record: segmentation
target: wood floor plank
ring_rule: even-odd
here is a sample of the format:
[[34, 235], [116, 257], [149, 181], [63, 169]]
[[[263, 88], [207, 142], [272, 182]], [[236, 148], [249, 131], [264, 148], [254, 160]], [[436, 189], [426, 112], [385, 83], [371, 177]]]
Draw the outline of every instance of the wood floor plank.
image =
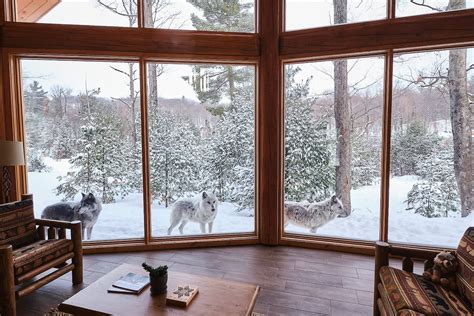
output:
[[184, 272], [218, 278], [226, 278], [238, 281], [257, 284], [262, 287], [255, 306], [255, 312], [266, 315], [370, 315], [372, 302], [373, 258], [369, 257], [328, 251], [287, 247], [268, 247], [259, 245], [249, 246], [175, 250], [85, 255], [84, 260], [84, 285], [73, 287], [70, 274], [65, 275], [32, 294], [18, 301], [18, 315], [42, 315], [81, 289], [89, 285], [122, 263], [139, 264], [146, 261], [154, 265], [167, 264], [171, 271]]

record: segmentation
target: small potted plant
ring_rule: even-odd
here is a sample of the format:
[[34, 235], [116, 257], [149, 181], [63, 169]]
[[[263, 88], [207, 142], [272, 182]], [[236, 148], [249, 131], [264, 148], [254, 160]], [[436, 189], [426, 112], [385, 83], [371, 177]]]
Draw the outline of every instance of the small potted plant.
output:
[[154, 268], [150, 266], [143, 262], [142, 266], [148, 273], [149, 271], [150, 281], [150, 286], [151, 294], [153, 295], [160, 294], [166, 292], [167, 288], [168, 272], [167, 274], [168, 267], [167, 265], [161, 266]]

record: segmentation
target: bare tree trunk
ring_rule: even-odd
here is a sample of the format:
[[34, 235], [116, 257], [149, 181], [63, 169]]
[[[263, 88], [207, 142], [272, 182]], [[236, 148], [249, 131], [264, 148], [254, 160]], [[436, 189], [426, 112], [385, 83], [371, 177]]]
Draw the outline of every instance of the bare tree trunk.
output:
[[472, 162], [473, 156], [471, 140], [471, 112], [467, 92], [466, 57], [466, 49], [459, 49], [455, 50], [450, 50], [449, 57], [448, 86], [449, 90], [451, 123], [453, 136], [454, 164], [455, 174], [461, 201], [461, 217], [469, 215], [474, 206], [474, 199], [472, 193], [472, 186], [473, 182], [472, 175]]
[[[453, 137], [454, 163], [455, 174], [461, 201], [461, 217], [467, 217], [474, 207], [473, 186], [473, 152], [472, 148], [471, 111], [467, 91], [467, 82], [466, 63], [467, 53], [466, 49], [450, 50], [449, 55], [448, 85], [450, 101], [450, 113]], [[461, 9], [466, 7], [466, 0], [450, 0], [448, 9]]]
[[132, 137], [133, 143], [133, 147], [136, 153], [137, 142], [137, 138], [136, 123], [136, 116], [135, 118], [136, 112], [136, 102], [135, 91], [134, 70], [134, 65], [133, 63], [129, 63], [129, 85], [130, 101], [131, 119]]
[[[338, 60], [334, 62], [334, 109], [337, 140], [336, 156], [338, 163], [336, 167], [336, 194], [341, 200], [348, 215], [351, 211], [350, 191], [351, 189], [351, 161], [352, 155], [350, 127], [351, 119], [351, 112], [348, 101], [348, 75], [347, 60]], [[347, 23], [347, 0], [333, 0], [334, 6], [334, 24]]]
[[[149, 107], [152, 112], [156, 111], [158, 106], [157, 82], [157, 64], [148, 64], [148, 101]], [[153, 16], [153, 0], [145, 0], [145, 15], [144, 17], [145, 27], [154, 28], [155, 22]]]

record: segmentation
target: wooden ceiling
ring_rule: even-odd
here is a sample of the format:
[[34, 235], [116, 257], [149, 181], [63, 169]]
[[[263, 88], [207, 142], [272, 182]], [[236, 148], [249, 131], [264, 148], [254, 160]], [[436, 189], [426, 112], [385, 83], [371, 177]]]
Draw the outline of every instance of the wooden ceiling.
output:
[[62, 0], [17, 0], [17, 21], [22, 22], [36, 22], [58, 4]]

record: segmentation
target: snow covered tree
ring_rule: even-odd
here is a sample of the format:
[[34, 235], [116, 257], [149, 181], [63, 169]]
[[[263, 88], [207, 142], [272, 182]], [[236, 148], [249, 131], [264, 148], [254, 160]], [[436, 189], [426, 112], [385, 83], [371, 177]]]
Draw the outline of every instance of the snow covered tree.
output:
[[224, 111], [219, 117], [210, 137], [203, 139], [202, 155], [203, 165], [201, 176], [201, 188], [214, 188], [219, 199], [237, 203], [239, 211], [245, 209], [249, 209], [253, 211], [255, 198], [254, 173], [254, 96], [253, 81], [249, 81], [246, 87], [238, 89], [233, 106], [224, 107]]
[[176, 199], [186, 194], [195, 190], [199, 167], [196, 155], [198, 151], [197, 147], [199, 144], [198, 131], [194, 125], [188, 119], [184, 117], [163, 109], [159, 109], [150, 115], [150, 154], [151, 188], [153, 197], [162, 201], [167, 206]]
[[352, 142], [352, 188], [354, 189], [361, 186], [372, 185], [375, 179], [380, 177], [380, 170], [381, 152], [380, 147], [381, 141], [380, 136], [374, 135], [369, 135], [367, 136], [353, 137]]
[[417, 173], [420, 177], [422, 181], [414, 185], [408, 194], [407, 199], [408, 209], [414, 209], [416, 214], [417, 213], [427, 217], [446, 217], [453, 213], [459, 213], [460, 205], [459, 193], [454, 172], [454, 159], [452, 151], [452, 142], [446, 142], [438, 146], [432, 153], [432, 155], [417, 162]]
[[81, 120], [83, 124], [80, 129], [81, 133], [77, 143], [78, 153], [69, 160], [72, 169], [66, 176], [58, 178], [61, 182], [57, 189], [57, 194], [64, 194], [66, 199], [72, 198], [79, 192], [92, 192], [101, 196], [103, 203], [113, 203], [118, 195], [123, 197], [129, 193], [130, 189], [127, 183], [129, 150], [124, 144], [123, 138], [125, 137], [121, 132], [120, 119], [113, 114], [113, 109], [107, 110], [100, 105], [96, 96], [99, 90], [94, 90], [93, 94], [88, 91], [81, 97], [82, 105]]
[[394, 174], [399, 176], [408, 175], [418, 175], [418, 171], [417, 166], [418, 162], [428, 159], [439, 145], [441, 139], [435, 134], [429, 132], [422, 122], [418, 121], [414, 121], [409, 124], [404, 132], [400, 131], [396, 133], [392, 136], [391, 164], [391, 169]]
[[309, 86], [311, 78], [301, 82], [296, 82], [295, 76], [301, 69], [290, 67], [286, 68], [285, 83], [285, 199], [297, 201], [317, 201], [328, 196], [334, 188], [334, 171], [330, 164], [330, 155], [328, 133], [327, 129], [328, 121], [326, 116], [317, 117], [314, 112], [309, 94]]
[[47, 94], [48, 94], [43, 88], [38, 81], [33, 81], [24, 91], [25, 120], [28, 125], [28, 134], [26, 138], [26, 142], [28, 162], [28, 171], [45, 171], [46, 169], [42, 157], [44, 152], [49, 148], [46, 144], [50, 137], [45, 137], [49, 134], [48, 124], [49, 120], [47, 116], [49, 101]]

